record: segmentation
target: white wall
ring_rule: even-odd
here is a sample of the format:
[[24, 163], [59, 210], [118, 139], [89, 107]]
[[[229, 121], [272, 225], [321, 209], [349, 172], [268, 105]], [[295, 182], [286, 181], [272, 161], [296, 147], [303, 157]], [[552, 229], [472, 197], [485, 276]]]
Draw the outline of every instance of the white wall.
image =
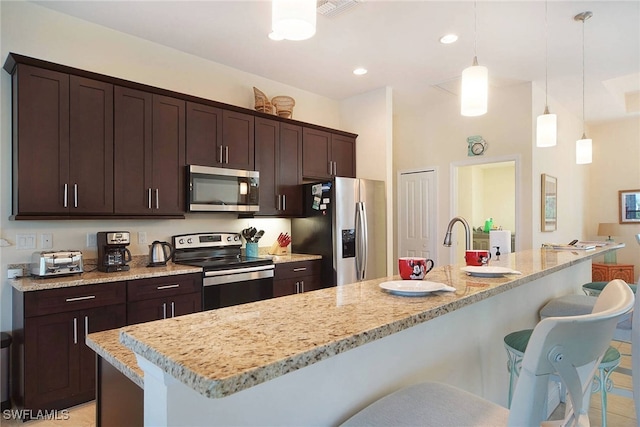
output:
[[[417, 169], [429, 166], [436, 167], [438, 176], [437, 185], [437, 240], [442, 242], [448, 221], [459, 213], [452, 211], [451, 195], [453, 190], [450, 175], [451, 164], [467, 160], [467, 136], [480, 135], [488, 142], [489, 148], [482, 157], [488, 161], [498, 158], [519, 156], [521, 165], [521, 197], [517, 208], [521, 215], [519, 219], [523, 225], [521, 235], [522, 248], [529, 248], [531, 244], [531, 157], [532, 126], [531, 121], [531, 85], [527, 83], [505, 87], [490, 87], [488, 113], [483, 117], [461, 117], [459, 110], [459, 99], [452, 95], [439, 103], [418, 108], [404, 108], [400, 105], [394, 106], [394, 170]], [[450, 251], [439, 244], [438, 249], [439, 264], [450, 264]], [[461, 229], [456, 228], [454, 233], [460, 243], [464, 246], [464, 236]], [[395, 199], [394, 206], [398, 206]]]
[[[618, 205], [618, 190], [640, 189], [640, 118], [637, 114], [626, 119], [607, 123], [596, 124], [590, 127], [588, 136], [593, 139], [593, 163], [589, 168], [594, 172], [589, 174], [588, 181], [588, 190], [586, 194], [586, 219], [588, 226], [585, 232], [588, 237], [595, 240], [605, 240], [603, 236], [597, 236], [597, 227], [600, 222], [618, 223], [619, 214]], [[640, 273], [640, 247], [635, 239], [635, 235], [640, 233], [640, 223], [633, 224], [620, 224], [621, 236], [612, 236], [616, 242], [625, 243], [626, 247], [617, 252], [617, 262], [623, 264], [634, 264], [636, 281]]]

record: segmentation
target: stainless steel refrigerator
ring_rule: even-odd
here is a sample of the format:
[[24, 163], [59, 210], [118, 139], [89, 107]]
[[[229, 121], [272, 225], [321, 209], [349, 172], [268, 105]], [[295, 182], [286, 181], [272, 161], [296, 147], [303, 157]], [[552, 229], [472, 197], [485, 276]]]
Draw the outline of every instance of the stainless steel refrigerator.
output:
[[323, 282], [327, 285], [340, 285], [387, 276], [386, 265], [386, 216], [385, 183], [381, 181], [336, 177], [329, 181], [304, 185], [304, 217], [293, 219], [291, 227], [292, 245], [292, 252], [299, 253], [319, 254], [323, 256], [322, 265]]

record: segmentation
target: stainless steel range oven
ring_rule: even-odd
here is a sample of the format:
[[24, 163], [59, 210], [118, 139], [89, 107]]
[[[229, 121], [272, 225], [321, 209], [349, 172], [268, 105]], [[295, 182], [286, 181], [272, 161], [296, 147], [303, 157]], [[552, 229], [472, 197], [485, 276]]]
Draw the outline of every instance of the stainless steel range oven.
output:
[[269, 259], [245, 257], [241, 255], [242, 242], [239, 233], [210, 232], [172, 236], [172, 242], [175, 249], [173, 259], [174, 263], [203, 267], [203, 310], [208, 310], [267, 299], [273, 297], [273, 286], [274, 268], [273, 261]]

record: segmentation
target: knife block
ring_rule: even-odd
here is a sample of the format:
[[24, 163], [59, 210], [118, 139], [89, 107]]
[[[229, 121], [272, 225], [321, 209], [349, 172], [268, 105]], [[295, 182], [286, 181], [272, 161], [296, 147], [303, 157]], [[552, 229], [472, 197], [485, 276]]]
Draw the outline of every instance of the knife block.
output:
[[280, 246], [279, 242], [275, 241], [273, 244], [270, 248], [268, 252], [268, 254], [273, 255], [284, 255], [288, 253], [288, 246], [284, 247]]

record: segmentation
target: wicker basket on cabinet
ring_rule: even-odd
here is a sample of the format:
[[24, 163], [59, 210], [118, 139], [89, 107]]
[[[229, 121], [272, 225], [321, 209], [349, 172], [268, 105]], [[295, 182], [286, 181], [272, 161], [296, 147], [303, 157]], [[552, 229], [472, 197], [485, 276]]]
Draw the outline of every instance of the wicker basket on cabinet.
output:
[[264, 93], [255, 87], [253, 87], [255, 100], [255, 110], [261, 112], [267, 113], [269, 114], [273, 114], [273, 105], [265, 93]]
[[272, 99], [272, 103], [276, 110], [276, 114], [280, 117], [287, 118], [292, 118], [292, 112], [295, 105], [295, 101], [292, 97], [286, 96], [277, 96]]

